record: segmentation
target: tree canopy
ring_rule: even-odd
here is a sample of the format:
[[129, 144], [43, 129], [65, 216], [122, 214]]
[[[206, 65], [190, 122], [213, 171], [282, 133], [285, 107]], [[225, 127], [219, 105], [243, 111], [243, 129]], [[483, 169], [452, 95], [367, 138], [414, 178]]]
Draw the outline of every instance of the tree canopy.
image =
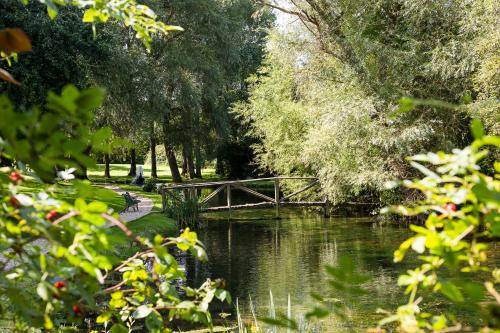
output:
[[[413, 174], [403, 157], [424, 151], [462, 147], [470, 141], [467, 128], [471, 116], [482, 117], [490, 133], [498, 133], [499, 110], [498, 97], [489, 87], [498, 86], [498, 54], [489, 47], [498, 44], [498, 34], [494, 33], [495, 6], [489, 1], [440, 1], [426, 2], [404, 1], [331, 1], [304, 0], [288, 2], [257, 1], [262, 4], [298, 17], [298, 23], [284, 31], [275, 31], [272, 35], [263, 67], [250, 81], [252, 86], [249, 103], [239, 104], [235, 109], [252, 127], [252, 134], [263, 142], [256, 145], [259, 165], [264, 169], [279, 174], [310, 174], [319, 176], [326, 194], [335, 202], [342, 202], [354, 197], [377, 198], [387, 180], [397, 177], [408, 177]], [[446, 108], [438, 103], [422, 103], [414, 110], [395, 114], [400, 103], [413, 103], [405, 97], [422, 100], [437, 100], [467, 107]]]

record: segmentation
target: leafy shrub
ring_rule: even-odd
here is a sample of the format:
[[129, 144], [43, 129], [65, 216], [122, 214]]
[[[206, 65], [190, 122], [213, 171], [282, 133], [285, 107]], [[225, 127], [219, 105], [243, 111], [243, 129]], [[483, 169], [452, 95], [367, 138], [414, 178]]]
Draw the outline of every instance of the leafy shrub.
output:
[[[175, 247], [203, 261], [206, 257], [195, 233], [186, 228], [179, 237], [165, 238], [159, 235], [149, 238], [136, 236], [119, 219], [118, 214], [111, 214], [106, 204], [88, 199], [95, 196], [95, 189], [88, 183], [77, 181], [71, 183], [80, 195], [74, 204], [53, 199], [45, 192], [25, 194], [19, 192], [26, 175], [11, 168], [2, 168], [0, 172], [0, 293], [9, 317], [26, 329], [34, 328], [50, 330], [74, 324], [81, 325], [85, 319], [96, 316], [96, 324], [107, 324], [114, 333], [131, 330], [144, 320], [147, 331], [158, 332], [170, 324], [162, 315], [166, 310], [171, 316], [212, 326], [208, 305], [213, 298], [228, 299], [227, 292], [217, 288], [218, 284], [208, 281], [197, 289], [185, 287], [186, 296], [181, 299], [174, 286], [179, 279], [185, 279], [184, 272], [168, 249]], [[62, 165], [76, 165], [75, 160], [84, 165], [95, 163], [78, 151], [85, 146], [84, 142], [91, 142], [93, 149], [105, 150], [99, 144], [108, 132], [102, 130], [91, 136], [88, 130], [91, 111], [100, 104], [103, 95], [100, 90], [92, 89], [80, 91], [72, 85], [63, 90], [62, 95], [50, 94], [48, 101], [50, 106], [44, 114], [36, 112], [21, 114], [17, 113], [6, 96], [0, 96], [0, 112], [10, 119], [9, 125], [0, 126], [1, 155], [28, 164], [38, 176], [49, 183], [57, 180], [45, 161], [57, 161]], [[122, 260], [110, 254], [111, 246], [108, 223], [120, 228], [141, 250], [129, 258]], [[51, 149], [35, 146], [30, 149], [35, 153], [27, 156], [25, 140], [39, 137], [52, 139], [47, 143]], [[67, 134], [52, 130], [69, 124], [73, 132]], [[57, 177], [70, 180], [73, 176], [70, 171], [60, 171]], [[60, 144], [66, 142], [69, 135], [73, 144]]]
[[165, 213], [170, 217], [176, 220], [180, 229], [188, 228], [195, 229], [199, 228], [199, 209], [198, 198], [195, 196], [190, 196], [182, 191], [167, 191], [167, 203], [165, 209]]
[[145, 181], [143, 188], [143, 191], [146, 192], [151, 192], [156, 189], [156, 186], [158, 182], [158, 179], [154, 178], [147, 178]]
[[[500, 271], [488, 254], [489, 243], [500, 236], [500, 162], [494, 161], [494, 175], [490, 176], [481, 172], [480, 164], [489, 154], [487, 147], [500, 148], [500, 137], [486, 136], [480, 122], [476, 120], [472, 124], [472, 130], [475, 140], [471, 145], [463, 149], [454, 149], [452, 155], [441, 152], [416, 155], [409, 159], [412, 166], [424, 174], [424, 179], [406, 180], [402, 182], [403, 187], [420, 192], [423, 198], [409, 206], [397, 206], [387, 210], [406, 216], [427, 216], [424, 226], [410, 225], [415, 235], [401, 244], [394, 254], [395, 263], [402, 261], [410, 250], [416, 252], [423, 264], [399, 277], [398, 284], [405, 287], [405, 291], [409, 296], [408, 303], [399, 307], [397, 313], [383, 320], [381, 324], [397, 322], [400, 332], [414, 333], [430, 330], [444, 330], [452, 326], [462, 331], [464, 323], [460, 322], [460, 315], [451, 311], [460, 307], [472, 310], [481, 309], [485, 330], [500, 328], [497, 315], [500, 308], [500, 296], [495, 288], [500, 282]], [[434, 315], [422, 311], [419, 304], [429, 292], [443, 295], [456, 306], [445, 313]]]

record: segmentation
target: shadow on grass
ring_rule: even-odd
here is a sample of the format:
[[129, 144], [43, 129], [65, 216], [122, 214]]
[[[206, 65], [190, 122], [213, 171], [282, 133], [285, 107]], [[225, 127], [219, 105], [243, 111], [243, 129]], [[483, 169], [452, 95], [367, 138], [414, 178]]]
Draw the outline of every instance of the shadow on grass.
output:
[[[176, 222], [172, 219], [168, 218], [161, 212], [153, 212], [137, 220], [127, 223], [127, 227], [137, 236], [152, 238], [156, 235], [159, 234], [165, 237], [176, 237], [179, 233]], [[133, 255], [141, 249], [128, 237], [119, 229], [115, 227], [111, 227], [108, 232], [108, 235], [110, 243], [113, 248], [113, 254], [122, 259], [127, 258]]]

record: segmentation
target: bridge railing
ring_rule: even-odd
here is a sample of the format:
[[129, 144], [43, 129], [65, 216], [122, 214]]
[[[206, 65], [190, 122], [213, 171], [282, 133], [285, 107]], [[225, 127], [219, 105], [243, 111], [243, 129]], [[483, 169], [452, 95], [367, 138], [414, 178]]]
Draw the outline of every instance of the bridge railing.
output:
[[[328, 215], [329, 208], [329, 204], [328, 200], [318, 201], [288, 201], [293, 197], [319, 185], [319, 180], [315, 177], [303, 177], [281, 176], [279, 177], [273, 177], [250, 179], [207, 182], [176, 184], [164, 184], [159, 186], [158, 191], [162, 196], [162, 204], [164, 212], [167, 208], [167, 197], [175, 190], [183, 190], [186, 197], [198, 197], [197, 190], [205, 188], [216, 188], [209, 195], [198, 201], [200, 211], [210, 212], [221, 211], [229, 211], [248, 208], [275, 208], [276, 217], [279, 217], [280, 206], [300, 206], [304, 207], [317, 206], [323, 207], [325, 215]], [[280, 197], [280, 181], [285, 180], [309, 181], [307, 185], [287, 195]], [[238, 204], [234, 204], [232, 200], [232, 190], [241, 190], [265, 201], [256, 203]], [[247, 186], [251, 183], [266, 182], [274, 182], [274, 197], [267, 195]], [[207, 204], [212, 198], [224, 190], [226, 191], [226, 205], [213, 207], [208, 207]]]

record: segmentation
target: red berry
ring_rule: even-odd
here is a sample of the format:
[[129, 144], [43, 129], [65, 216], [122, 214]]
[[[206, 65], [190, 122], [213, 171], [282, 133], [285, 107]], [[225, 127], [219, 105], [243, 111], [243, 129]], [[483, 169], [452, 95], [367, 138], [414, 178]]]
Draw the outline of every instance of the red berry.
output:
[[446, 210], [455, 212], [457, 209], [456, 205], [453, 203], [449, 203], [445, 205], [445, 208]]
[[72, 308], [73, 311], [75, 315], [80, 315], [82, 314], [82, 310], [80, 308], [77, 304], [74, 304]]
[[66, 286], [65, 281], [61, 280], [60, 281], [56, 281], [54, 284], [54, 287], [58, 289], [64, 288]]
[[13, 195], [9, 200], [10, 204], [16, 208], [19, 208], [20, 207], [20, 203], [19, 202]]
[[12, 171], [9, 177], [12, 182], [17, 184], [21, 182], [24, 179], [21, 174], [17, 171]]
[[56, 210], [52, 210], [46, 215], [46, 219], [50, 221], [51, 221], [55, 220], [58, 216], [59, 215], [57, 211]]

